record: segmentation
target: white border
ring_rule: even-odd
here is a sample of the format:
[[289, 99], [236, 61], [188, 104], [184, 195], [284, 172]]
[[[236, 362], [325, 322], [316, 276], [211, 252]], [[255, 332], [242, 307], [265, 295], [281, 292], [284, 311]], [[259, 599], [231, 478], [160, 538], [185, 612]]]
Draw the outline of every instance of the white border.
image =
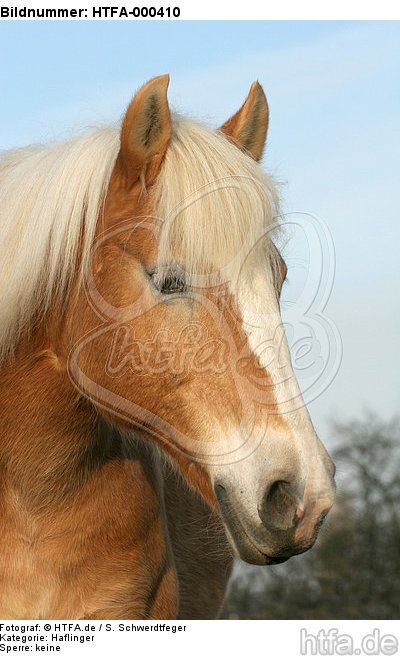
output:
[[[130, 10], [134, 7], [180, 8], [180, 18], [166, 18], [168, 17], [153, 19], [166, 21], [171, 20], [400, 20], [400, 3], [389, 0], [327, 0], [276, 0], [269, 2], [265, 0], [244, 0], [240, 3], [236, 0], [165, 0], [99, 0], [93, 4], [80, 0], [0, 0], [0, 7], [9, 7], [41, 9], [54, 8], [77, 9], [82, 8], [86, 10], [85, 16], [74, 20], [110, 20], [135, 21], [144, 19], [131, 17], [119, 18], [117, 13], [112, 17], [110, 11], [104, 11], [102, 16], [93, 16], [93, 8], [105, 7]], [[1, 22], [9, 19], [3, 18]], [[29, 20], [23, 18], [17, 20]]]

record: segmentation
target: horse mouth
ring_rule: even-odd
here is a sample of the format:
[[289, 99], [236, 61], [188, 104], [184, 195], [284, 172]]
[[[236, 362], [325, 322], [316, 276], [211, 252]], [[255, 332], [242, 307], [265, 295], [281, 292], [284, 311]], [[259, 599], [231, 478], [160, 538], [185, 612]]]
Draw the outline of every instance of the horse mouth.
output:
[[274, 565], [286, 562], [293, 554], [281, 556], [272, 556], [265, 553], [260, 549], [249, 535], [239, 517], [237, 512], [232, 508], [232, 504], [229, 501], [226, 489], [221, 484], [215, 484], [215, 492], [222, 514], [224, 522], [228, 530], [228, 536], [230, 537], [238, 556], [244, 561], [256, 565]]

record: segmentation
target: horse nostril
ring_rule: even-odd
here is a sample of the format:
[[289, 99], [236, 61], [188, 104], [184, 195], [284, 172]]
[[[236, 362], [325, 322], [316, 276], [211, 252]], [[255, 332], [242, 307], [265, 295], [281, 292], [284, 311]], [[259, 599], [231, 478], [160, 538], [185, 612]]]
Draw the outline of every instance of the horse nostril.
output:
[[286, 481], [278, 480], [272, 484], [266, 496], [269, 502], [275, 504], [276, 508], [285, 511], [289, 497], [288, 492], [289, 485]]
[[261, 506], [258, 511], [261, 520], [266, 527], [274, 528], [278, 530], [287, 530], [297, 524], [301, 519], [304, 513], [304, 509], [291, 489], [291, 484], [283, 480], [277, 480], [267, 490], [264, 496]]

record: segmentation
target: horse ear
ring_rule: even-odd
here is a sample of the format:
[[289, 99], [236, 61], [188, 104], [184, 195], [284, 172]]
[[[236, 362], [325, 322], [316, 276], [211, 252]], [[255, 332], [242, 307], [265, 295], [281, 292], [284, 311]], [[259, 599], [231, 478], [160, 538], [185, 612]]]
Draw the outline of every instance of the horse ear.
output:
[[154, 78], [147, 82], [136, 94], [129, 105], [122, 124], [120, 152], [120, 160], [125, 173], [131, 183], [135, 182], [139, 179], [148, 184], [153, 182], [158, 173], [172, 135], [172, 122], [167, 97], [167, 91], [169, 83], [169, 75], [164, 75]]
[[248, 95], [244, 103], [237, 113], [230, 118], [220, 129], [227, 137], [241, 149], [249, 154], [258, 162], [261, 158], [265, 143], [269, 120], [269, 110], [267, 100], [264, 91], [258, 81], [252, 84]]

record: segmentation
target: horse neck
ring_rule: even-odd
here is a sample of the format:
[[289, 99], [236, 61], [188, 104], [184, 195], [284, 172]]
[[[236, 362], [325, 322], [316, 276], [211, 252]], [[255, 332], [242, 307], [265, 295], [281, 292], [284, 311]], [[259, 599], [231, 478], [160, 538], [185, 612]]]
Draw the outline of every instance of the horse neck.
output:
[[75, 489], [94, 465], [94, 459], [103, 457], [97, 439], [98, 425], [95, 411], [87, 400], [79, 396], [69, 380], [64, 363], [44, 340], [35, 335], [32, 339], [22, 341], [12, 362], [2, 368], [0, 387], [0, 414], [3, 434], [0, 443], [0, 462], [2, 482], [12, 486], [31, 505], [38, 507], [60, 502]]

